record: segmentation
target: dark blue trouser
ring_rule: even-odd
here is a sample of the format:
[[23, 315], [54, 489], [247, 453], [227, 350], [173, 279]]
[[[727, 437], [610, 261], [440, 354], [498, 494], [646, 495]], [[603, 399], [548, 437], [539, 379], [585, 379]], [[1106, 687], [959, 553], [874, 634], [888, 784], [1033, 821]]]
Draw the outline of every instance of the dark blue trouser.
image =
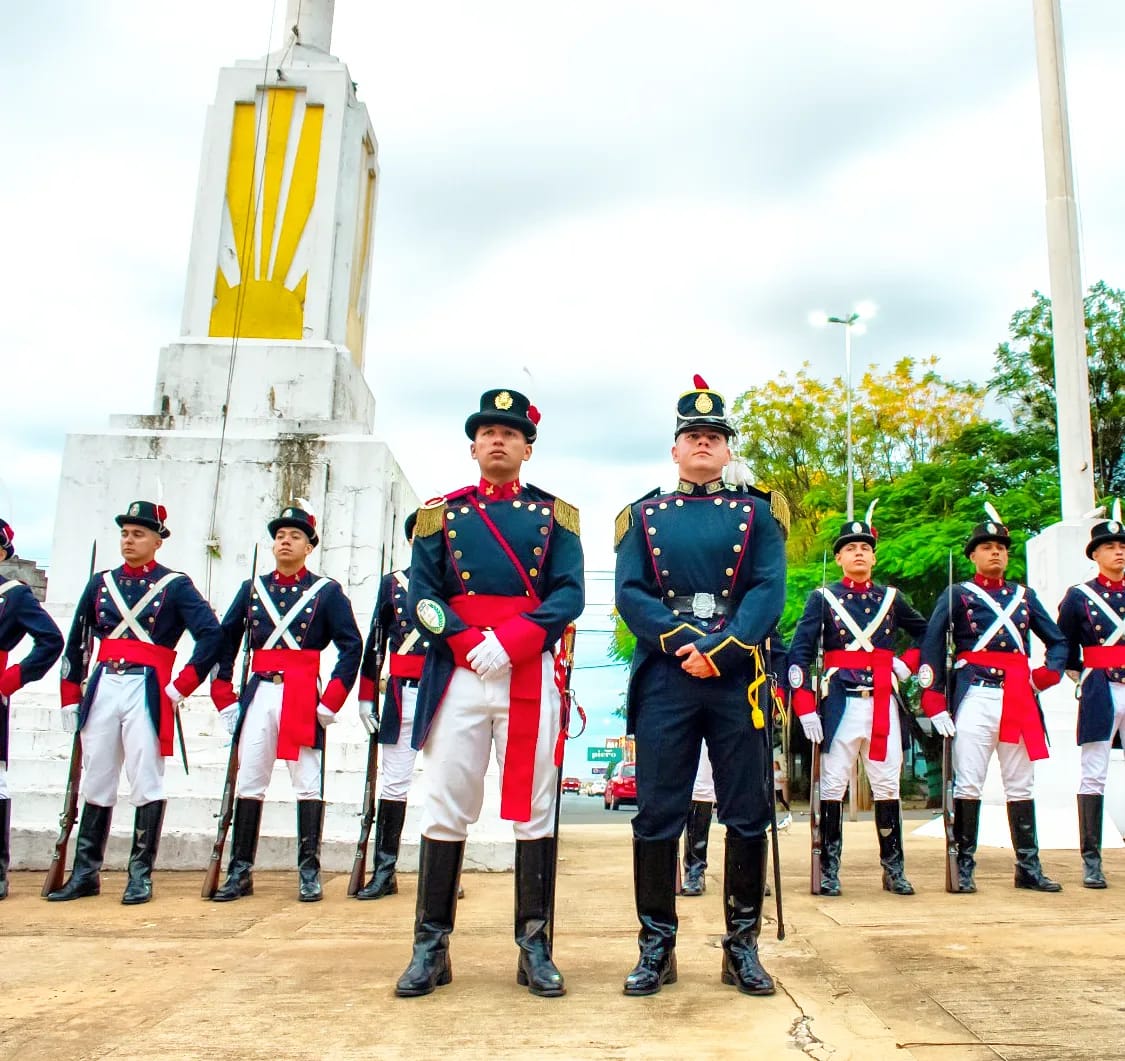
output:
[[652, 657], [634, 679], [636, 770], [638, 812], [632, 822], [635, 839], [661, 841], [680, 837], [690, 809], [692, 788], [698, 766], [702, 739], [706, 739], [714, 776], [719, 821], [733, 834], [749, 840], [764, 836], [770, 819], [770, 787], [772, 783], [772, 757], [766, 758], [765, 731], [752, 728], [746, 679], [728, 678], [696, 679], [684, 673], [677, 658]]

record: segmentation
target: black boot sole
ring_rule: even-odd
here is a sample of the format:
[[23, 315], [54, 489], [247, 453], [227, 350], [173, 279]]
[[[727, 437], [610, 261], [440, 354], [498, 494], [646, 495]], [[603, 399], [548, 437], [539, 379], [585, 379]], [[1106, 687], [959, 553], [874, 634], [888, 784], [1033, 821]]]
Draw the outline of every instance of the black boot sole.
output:
[[97, 897], [100, 893], [100, 885], [88, 888], [86, 887], [69, 894], [63, 894], [63, 890], [51, 893], [46, 897], [48, 902], [55, 902], [70, 901], [83, 898], [92, 897]]
[[735, 975], [729, 972], [724, 969], [721, 977], [721, 981], [724, 985], [731, 986], [736, 986], [740, 993], [754, 997], [766, 997], [776, 994], [776, 986], [771, 983], [768, 987], [764, 986], [760, 988], [750, 988], [742, 984]]
[[896, 888], [894, 884], [885, 877], [882, 883], [883, 890], [894, 894], [906, 896], [915, 895], [915, 889], [908, 881], [904, 881], [905, 887], [900, 886]]
[[397, 880], [388, 885], [372, 892], [368, 892], [366, 887], [360, 890], [355, 894], [354, 898], [361, 900], [375, 900], [389, 896], [398, 894]]
[[253, 882], [232, 892], [226, 892], [221, 888], [211, 897], [211, 901], [216, 902], [226, 902], [235, 901], [244, 897], [248, 897], [253, 895]]
[[451, 964], [447, 961], [442, 971], [434, 981], [418, 985], [412, 985], [404, 987], [400, 983], [396, 984], [395, 993], [397, 997], [420, 997], [431, 994], [439, 987], [446, 986], [452, 982], [452, 973]]
[[151, 889], [145, 893], [132, 896], [126, 893], [122, 896], [121, 904], [129, 906], [134, 905], [141, 905], [150, 902], [153, 896]]
[[565, 996], [566, 992], [565, 983], [561, 982], [549, 987], [540, 987], [533, 984], [523, 966], [522, 958], [517, 964], [516, 981], [518, 986], [526, 987], [533, 996], [549, 998]]
[[674, 963], [662, 974], [657, 977], [655, 984], [642, 987], [631, 987], [627, 981], [622, 991], [627, 997], [645, 997], [653, 995], [659, 992], [663, 986], [677, 983], [678, 972]]

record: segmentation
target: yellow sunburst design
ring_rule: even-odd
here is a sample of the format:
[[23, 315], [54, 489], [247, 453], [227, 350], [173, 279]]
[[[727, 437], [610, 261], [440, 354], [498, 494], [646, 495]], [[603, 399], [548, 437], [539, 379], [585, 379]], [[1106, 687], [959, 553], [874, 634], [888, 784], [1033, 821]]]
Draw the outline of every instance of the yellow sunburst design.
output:
[[[225, 205], [230, 225], [229, 239], [223, 239], [216, 280], [209, 335], [222, 337], [235, 335], [236, 320], [238, 337], [302, 339], [308, 268], [295, 277], [290, 277], [315, 200], [324, 115], [324, 106], [306, 103], [303, 90], [270, 87], [256, 103], [236, 103], [232, 129]], [[267, 110], [261, 122], [265, 143], [256, 149], [257, 108], [264, 103]]]

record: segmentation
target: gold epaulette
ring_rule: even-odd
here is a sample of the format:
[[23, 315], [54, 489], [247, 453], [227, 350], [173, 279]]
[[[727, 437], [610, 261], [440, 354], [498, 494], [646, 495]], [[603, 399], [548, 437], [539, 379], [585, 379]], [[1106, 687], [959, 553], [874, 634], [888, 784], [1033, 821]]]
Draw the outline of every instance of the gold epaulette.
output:
[[442, 530], [445, 506], [445, 498], [440, 498], [435, 502], [430, 502], [418, 509], [414, 533], [415, 537], [422, 538], [428, 537]]
[[788, 538], [790, 530], [791, 518], [790, 508], [787, 500], [781, 492], [775, 489], [769, 492], [771, 513], [780, 526], [784, 537]]
[[569, 531], [575, 535], [580, 537], [580, 529], [579, 512], [577, 508], [562, 499], [556, 498], [553, 505], [555, 522], [564, 529]]
[[617, 516], [615, 522], [614, 545], [615, 551], [619, 546], [621, 541], [632, 525], [632, 504], [624, 507]]

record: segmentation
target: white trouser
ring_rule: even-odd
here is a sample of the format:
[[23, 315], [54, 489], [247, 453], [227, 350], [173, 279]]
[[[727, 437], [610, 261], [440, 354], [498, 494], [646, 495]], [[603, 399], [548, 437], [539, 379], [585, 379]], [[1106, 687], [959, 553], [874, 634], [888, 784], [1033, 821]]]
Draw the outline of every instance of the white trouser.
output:
[[1034, 768], [1022, 738], [1018, 744], [999, 742], [999, 730], [1002, 711], [1003, 689], [975, 685], [970, 687], [957, 710], [953, 754], [955, 777], [954, 798], [981, 799], [991, 755], [996, 752], [999, 761], [1005, 797], [1008, 802], [1033, 799]]
[[881, 762], [870, 759], [870, 739], [874, 709], [874, 697], [847, 697], [843, 714], [828, 751], [821, 756], [821, 798], [834, 801], [842, 800], [847, 789], [856, 760], [862, 756], [874, 800], [898, 800], [900, 793], [900, 777], [903, 760], [900, 725], [897, 708], [893, 701], [890, 705], [890, 731], [887, 737], [886, 759]]
[[381, 761], [381, 780], [379, 794], [379, 799], [406, 802], [411, 785], [417, 752], [411, 745], [412, 731], [418, 692], [417, 686], [403, 686], [401, 690], [401, 724], [397, 743], [380, 745]]
[[1108, 739], [1104, 741], [1090, 742], [1081, 745], [1081, 782], [1078, 790], [1079, 794], [1104, 794], [1114, 733], [1125, 734], [1125, 684], [1112, 681], [1109, 685], [1113, 708], [1113, 724]]
[[692, 801], [715, 803], [716, 796], [711, 763], [706, 741], [702, 741], [700, 760], [692, 791]]
[[[430, 839], [455, 842], [465, 840], [469, 826], [478, 819], [483, 802], [485, 777], [491, 749], [494, 745], [502, 779], [507, 746], [510, 673], [486, 682], [469, 669], [457, 667], [432, 725], [423, 752], [427, 785], [421, 833]], [[556, 780], [554, 750], [559, 731], [559, 695], [554, 683], [553, 660], [548, 652], [542, 656], [542, 690], [537, 741], [535, 749], [530, 821], [512, 823], [517, 840], [533, 840], [553, 835]]]
[[[247, 708], [242, 725], [239, 748], [239, 765], [236, 789], [237, 798], [264, 800], [276, 758], [283, 691], [284, 684], [260, 681], [253, 699]], [[320, 800], [321, 751], [307, 747], [300, 747], [298, 760], [287, 762], [296, 800]]]
[[6, 799], [10, 798], [7, 783], [7, 772], [6, 763], [0, 760], [0, 799]]
[[98, 806], [111, 807], [116, 804], [120, 773], [123, 763], [130, 788], [129, 802], [135, 807], [164, 799], [164, 759], [160, 752], [159, 739], [146, 704], [146, 679], [144, 674], [115, 674], [103, 668], [92, 704], [81, 732], [83, 767], [81, 790], [86, 801]]

